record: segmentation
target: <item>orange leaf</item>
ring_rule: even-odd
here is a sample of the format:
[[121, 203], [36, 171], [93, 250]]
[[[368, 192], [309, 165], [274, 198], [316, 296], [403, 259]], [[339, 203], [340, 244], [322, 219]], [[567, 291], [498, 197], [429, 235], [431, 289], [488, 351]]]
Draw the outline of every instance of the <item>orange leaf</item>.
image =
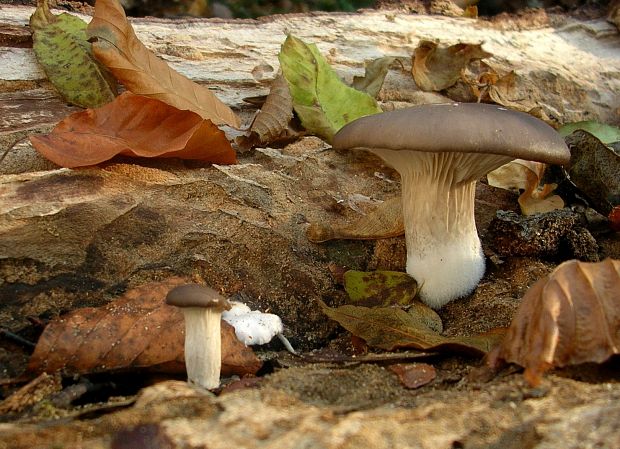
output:
[[617, 295], [620, 290], [620, 261], [609, 259], [596, 263], [586, 263], [573, 260], [561, 264], [550, 274], [533, 285], [525, 295], [514, 319], [502, 343], [488, 354], [488, 366], [497, 366], [501, 360], [525, 366], [525, 378], [533, 385], [538, 384], [543, 373], [552, 367], [558, 367], [589, 362], [601, 363], [613, 355], [620, 353], [620, 302]]
[[183, 111], [157, 100], [126, 92], [101, 108], [90, 109], [72, 114], [60, 122], [50, 134], [30, 136], [30, 139], [34, 147], [46, 158], [61, 166], [69, 168], [92, 165], [108, 160], [119, 154], [142, 157], [173, 157], [202, 160], [222, 164], [236, 163], [236, 155], [224, 133], [210, 121], [202, 119], [198, 114], [190, 111]]
[[[166, 293], [174, 287], [188, 281], [181, 278], [172, 278], [165, 281], [146, 284], [129, 291], [120, 298], [101, 308], [84, 308], [73, 311], [50, 322], [41, 336], [26, 370], [32, 374], [62, 370], [69, 374], [79, 374], [131, 368], [148, 368], [169, 372], [184, 372], [184, 316], [179, 309], [165, 304]], [[236, 338], [233, 327], [222, 321], [222, 375], [243, 375], [256, 373], [261, 364], [252, 351]]]
[[167, 63], [148, 50], [137, 37], [118, 0], [96, 0], [94, 16], [87, 29], [87, 34], [92, 44], [93, 52], [99, 61], [104, 64], [123, 85], [133, 93], [155, 98], [183, 110], [192, 110], [205, 119], [210, 119], [216, 124], [227, 124], [233, 127], [239, 127], [239, 120], [235, 113], [208, 89], [192, 81], [169, 67]]

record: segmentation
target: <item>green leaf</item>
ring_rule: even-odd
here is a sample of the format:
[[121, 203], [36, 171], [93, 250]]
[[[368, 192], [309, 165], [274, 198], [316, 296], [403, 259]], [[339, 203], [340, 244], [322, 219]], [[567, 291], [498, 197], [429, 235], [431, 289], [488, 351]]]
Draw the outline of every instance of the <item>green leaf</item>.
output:
[[368, 345], [390, 351], [399, 348], [412, 348], [420, 350], [428, 350], [445, 351], [484, 355], [501, 341], [505, 332], [505, 329], [497, 329], [487, 333], [473, 336], [455, 337], [444, 337], [426, 325], [426, 320], [414, 314], [408, 313], [398, 308], [387, 307], [371, 308], [348, 305], [332, 308], [320, 302], [323, 312], [354, 335], [365, 340]]
[[594, 136], [604, 144], [608, 145], [612, 143], [620, 141], [620, 128], [594, 121], [583, 121], [579, 122], [575, 122], [566, 124], [559, 128], [558, 131], [563, 137], [565, 137], [571, 134], [575, 131], [579, 129], [586, 131]]
[[283, 45], [279, 57], [282, 70], [288, 84], [293, 100], [294, 109], [300, 118], [303, 126], [309, 131], [329, 141], [340, 128], [349, 122], [361, 117], [381, 112], [380, 108], [374, 98], [343, 83], [321, 54], [314, 43], [309, 45], [289, 34]]
[[99, 107], [113, 100], [116, 93], [115, 87], [116, 83], [98, 64], [91, 53], [91, 45], [87, 40], [85, 31], [87, 24], [79, 18], [65, 13], [56, 16], [50, 12], [47, 0], [38, 1], [37, 8], [30, 19], [30, 26], [33, 31], [33, 48], [37, 59], [42, 66], [48, 78], [66, 101], [73, 104], [84, 107]]
[[416, 281], [406, 273], [391, 271], [384, 271], [366, 272], [351, 270], [344, 273], [344, 287], [350, 298], [350, 304], [369, 307], [398, 305], [401, 306], [408, 306], [412, 304], [416, 295], [418, 290]]
[[356, 89], [367, 93], [373, 97], [376, 98], [379, 93], [389, 69], [390, 65], [399, 58], [386, 56], [371, 61], [365, 64], [365, 75], [362, 77], [355, 76], [353, 80], [352, 86]]

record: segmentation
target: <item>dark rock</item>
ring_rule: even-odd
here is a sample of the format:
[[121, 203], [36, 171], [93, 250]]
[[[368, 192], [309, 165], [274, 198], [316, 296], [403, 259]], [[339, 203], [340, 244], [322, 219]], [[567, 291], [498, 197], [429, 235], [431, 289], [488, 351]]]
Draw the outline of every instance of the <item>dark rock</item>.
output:
[[527, 216], [522, 216], [510, 211], [498, 211], [495, 218], [490, 224], [485, 240], [499, 256], [536, 256], [556, 260], [565, 260], [573, 258], [588, 261], [598, 261], [598, 246], [595, 240], [586, 228], [582, 227], [580, 215], [567, 208], [546, 213]]

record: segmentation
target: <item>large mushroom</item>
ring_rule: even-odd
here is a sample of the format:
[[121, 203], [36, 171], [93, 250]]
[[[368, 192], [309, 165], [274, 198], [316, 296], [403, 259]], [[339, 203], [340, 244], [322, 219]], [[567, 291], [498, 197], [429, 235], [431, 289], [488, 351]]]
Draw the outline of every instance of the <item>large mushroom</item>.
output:
[[516, 158], [562, 165], [569, 161], [570, 153], [563, 139], [553, 128], [533, 116], [494, 105], [470, 103], [451, 103], [426, 105], [367, 116], [354, 121], [342, 128], [334, 137], [333, 147], [337, 149], [358, 149], [367, 150], [377, 155], [401, 174], [403, 209], [407, 254], [407, 272], [420, 284], [420, 299], [437, 309], [452, 300], [470, 294], [484, 275], [485, 262], [474, 219], [475, 182], [490, 171]]
[[185, 324], [185, 360], [188, 382], [198, 385], [206, 389], [217, 388], [220, 383], [221, 361], [221, 315], [224, 310], [228, 310], [231, 306], [227, 299], [211, 288], [196, 284], [185, 284], [174, 288], [167, 294], [166, 303], [181, 308], [184, 314]]

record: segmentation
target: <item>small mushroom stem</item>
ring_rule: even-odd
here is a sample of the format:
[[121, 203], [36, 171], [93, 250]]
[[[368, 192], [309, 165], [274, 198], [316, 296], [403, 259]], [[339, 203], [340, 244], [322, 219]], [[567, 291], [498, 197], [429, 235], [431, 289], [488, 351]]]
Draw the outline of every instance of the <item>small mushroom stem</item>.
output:
[[470, 294], [483, 276], [485, 269], [485, 261], [476, 227], [474, 215], [475, 185], [477, 179], [492, 169], [512, 159], [504, 156], [497, 156], [483, 164], [469, 160], [473, 155], [458, 153], [421, 153], [405, 151], [373, 150], [399, 171], [401, 177], [407, 258], [407, 271], [420, 285], [420, 298], [431, 307], [439, 308], [454, 299]]
[[219, 387], [220, 383], [221, 359], [221, 311], [214, 308], [192, 307], [183, 308], [185, 323], [185, 358], [188, 382], [198, 385], [206, 389], [213, 389]]

